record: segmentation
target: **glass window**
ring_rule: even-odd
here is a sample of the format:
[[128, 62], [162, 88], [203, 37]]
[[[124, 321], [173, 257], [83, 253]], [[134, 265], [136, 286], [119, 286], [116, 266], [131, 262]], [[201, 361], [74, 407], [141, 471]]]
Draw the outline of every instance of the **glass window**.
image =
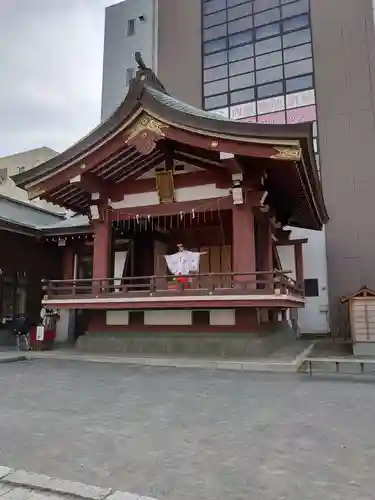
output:
[[244, 3], [245, 0], [227, 0], [228, 7], [230, 7], [238, 5]]
[[282, 64], [282, 53], [281, 51], [277, 51], [269, 54], [263, 55], [256, 57], [256, 68], [257, 70], [266, 68]]
[[229, 39], [229, 46], [232, 47], [239, 45], [246, 44], [252, 41], [253, 37], [253, 30], [247, 30], [249, 31], [244, 31], [230, 36]]
[[281, 15], [280, 12], [280, 8], [276, 8], [266, 11], [262, 12], [258, 14], [254, 15], [254, 25], [256, 26], [260, 26], [264, 24], [267, 24], [280, 20]]
[[240, 91], [231, 92], [230, 96], [231, 104], [238, 104], [244, 102], [250, 102], [254, 100], [255, 98], [255, 89], [253, 88], [247, 88], [249, 89], [238, 90]]
[[276, 7], [279, 5], [279, 0], [254, 0], [254, 4], [253, 9], [254, 9], [254, 13], [263, 11], [271, 8]]
[[254, 60], [252, 57], [251, 59], [247, 59], [236, 62], [229, 65], [229, 74], [230, 76], [234, 76], [243, 73], [250, 72], [254, 71]]
[[224, 66], [220, 66], [209, 69], [204, 70], [204, 82], [208, 82], [221, 79], [228, 77], [228, 66], [226, 65], [222, 65]]
[[257, 55], [266, 53], [281, 49], [281, 37], [276, 37], [258, 42], [255, 45], [255, 54]]
[[224, 10], [213, 14], [204, 16], [203, 21], [204, 27], [207, 28], [216, 25], [224, 23], [227, 21], [226, 10]]
[[238, 18], [247, 16], [251, 15], [252, 11], [252, 3], [248, 2], [244, 3], [242, 3], [242, 4], [232, 8], [229, 8], [227, 12], [228, 17], [228, 21], [230, 21]]
[[230, 90], [234, 90], [253, 86], [255, 82], [254, 73], [249, 73], [241, 75], [230, 78]]
[[302, 44], [309, 42], [311, 42], [311, 30], [309, 29], [303, 29], [283, 36], [283, 44], [284, 48], [290, 47]]
[[228, 91], [228, 81], [229, 80], [225, 79], [223, 80], [219, 80], [209, 83], [204, 84], [204, 95], [207, 96], [223, 93]]
[[208, 55], [204, 56], [204, 67], [207, 68], [214, 66], [217, 66], [226, 63], [228, 58], [227, 53], [225, 50], [224, 52], [214, 53], [216, 54]]
[[301, 14], [308, 13], [309, 11], [309, 0], [298, 0], [298, 1], [291, 3], [288, 4], [282, 7], [282, 16], [283, 18], [295, 16]]
[[204, 40], [210, 40], [226, 36], [227, 34], [227, 28], [226, 23], [222, 25], [214, 26], [214, 27], [207, 29], [204, 30]]
[[239, 32], [247, 30], [253, 27], [253, 24], [252, 17], [248, 16], [228, 23], [228, 34], [238, 33]]
[[275, 82], [270, 84], [265, 85], [261, 85], [257, 87], [257, 95], [258, 99], [261, 99], [274, 96], [279, 95], [283, 93], [283, 83], [284, 82], [280, 81], [279, 82]]
[[128, 21], [127, 36], [133, 36], [135, 33], [135, 20], [133, 19], [131, 19], [129, 20]]
[[254, 55], [254, 48], [253, 44], [247, 44], [249, 45], [238, 46], [240, 47], [230, 49], [229, 52], [229, 61], [236, 61], [242, 59], [247, 58]]
[[210, 0], [203, 3], [203, 10], [204, 14], [207, 14], [215, 12], [219, 10], [227, 8], [226, 7], [226, 0]]
[[304, 44], [306, 45], [302, 45], [284, 50], [284, 62], [286, 63], [312, 57], [312, 51], [311, 44]]
[[228, 94], [220, 94], [222, 95], [218, 95], [211, 97], [209, 97], [205, 99], [205, 109], [211, 109], [225, 107], [228, 105]]
[[269, 82], [279, 80], [283, 78], [283, 67], [281, 66], [278, 66], [270, 68], [259, 71], [256, 72], [256, 77], [257, 85], [263, 84]]
[[281, 30], [281, 26], [280, 23], [273, 23], [275, 24], [271, 24], [260, 27], [255, 29], [255, 35], [256, 39], [261, 39], [280, 34]]
[[284, 32], [292, 31], [309, 25], [309, 16], [306, 14], [298, 16], [282, 21], [283, 29]]
[[313, 69], [312, 59], [308, 59], [300, 61], [299, 61], [284, 65], [285, 77], [287, 78], [291, 77], [305, 74], [312, 73]]
[[319, 284], [318, 279], [305, 279], [304, 281], [305, 297], [319, 297]]
[[310, 75], [303, 75], [305, 76], [289, 79], [287, 79], [285, 83], [286, 85], [286, 92], [294, 92], [311, 88], [313, 88], [313, 77], [310, 73]]
[[207, 42], [204, 43], [204, 53], [207, 54], [224, 50], [227, 48], [227, 38], [222, 38], [220, 39], [219, 39]]

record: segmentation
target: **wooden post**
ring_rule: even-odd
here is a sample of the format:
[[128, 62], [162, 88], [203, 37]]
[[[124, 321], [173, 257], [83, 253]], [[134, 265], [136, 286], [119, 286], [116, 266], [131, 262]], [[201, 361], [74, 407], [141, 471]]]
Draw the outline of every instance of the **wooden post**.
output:
[[104, 280], [108, 278], [109, 268], [109, 257], [110, 249], [111, 231], [112, 225], [107, 213], [106, 212], [100, 221], [93, 221], [92, 223], [94, 231], [93, 258], [93, 269], [92, 276], [94, 281], [93, 284], [93, 289], [94, 293], [100, 293], [101, 287], [106, 287], [107, 283]]
[[64, 247], [63, 248], [63, 280], [73, 280], [74, 278], [74, 251], [72, 247], [68, 245]]
[[[251, 205], [245, 203], [242, 205], [234, 205], [232, 209], [233, 243], [233, 273], [255, 273], [256, 271], [255, 239], [254, 226], [254, 217]], [[249, 276], [237, 276], [235, 281], [250, 281], [254, 280], [254, 289], [255, 287], [255, 274], [253, 277]]]
[[302, 243], [299, 242], [294, 244], [295, 264], [295, 273], [297, 285], [303, 288], [304, 284], [303, 260], [303, 250]]
[[[262, 225], [262, 251], [263, 255], [262, 257], [263, 271], [274, 271], [273, 258], [273, 250], [272, 229], [271, 222], [268, 216], [268, 214], [264, 214]], [[266, 287], [272, 294], [274, 287], [274, 279], [273, 274], [265, 274], [265, 279], [267, 282]]]

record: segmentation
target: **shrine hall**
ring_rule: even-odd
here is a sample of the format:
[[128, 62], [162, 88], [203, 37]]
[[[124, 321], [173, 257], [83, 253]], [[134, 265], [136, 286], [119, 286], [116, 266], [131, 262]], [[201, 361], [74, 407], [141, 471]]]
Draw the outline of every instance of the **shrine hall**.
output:
[[[137, 54], [138, 70], [122, 103], [110, 118], [60, 155], [34, 168], [12, 177], [17, 186], [28, 191], [30, 199], [40, 198], [74, 212], [69, 222], [44, 236], [47, 245], [61, 252], [62, 268], [59, 280], [46, 276], [43, 302], [46, 307], [81, 315], [86, 323], [76, 345], [83, 349], [99, 350], [204, 353], [212, 348], [214, 352], [240, 356], [251, 349], [251, 340], [257, 337], [266, 338], [289, 327], [288, 323], [305, 304], [302, 249], [307, 240], [291, 239], [291, 227], [321, 231], [328, 218], [316, 165], [310, 124], [278, 125], [239, 122], [184, 104], [169, 94], [163, 85]], [[292, 257], [290, 269], [282, 269], [279, 253], [280, 246], [289, 247]], [[233, 348], [234, 338], [242, 340]]]

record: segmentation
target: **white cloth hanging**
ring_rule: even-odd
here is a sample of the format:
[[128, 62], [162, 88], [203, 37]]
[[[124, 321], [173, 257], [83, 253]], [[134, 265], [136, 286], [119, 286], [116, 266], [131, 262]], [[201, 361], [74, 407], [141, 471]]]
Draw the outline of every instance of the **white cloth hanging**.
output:
[[181, 276], [187, 275], [192, 272], [198, 272], [199, 268], [200, 256], [200, 252], [193, 252], [185, 250], [171, 255], [165, 255], [166, 262], [169, 270], [174, 276], [183, 275]]

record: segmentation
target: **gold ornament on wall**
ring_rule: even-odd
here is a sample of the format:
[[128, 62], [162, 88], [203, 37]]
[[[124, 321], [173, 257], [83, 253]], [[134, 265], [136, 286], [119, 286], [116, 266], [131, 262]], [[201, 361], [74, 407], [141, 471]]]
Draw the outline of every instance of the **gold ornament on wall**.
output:
[[168, 128], [169, 126], [147, 115], [143, 115], [131, 129], [126, 142], [131, 145], [135, 146], [140, 153], [145, 155], [151, 153], [155, 149], [157, 141], [165, 137], [164, 129]]
[[274, 159], [278, 160], [295, 161], [300, 161], [301, 159], [301, 148], [296, 148], [278, 147], [274, 147], [276, 154], [272, 155], [271, 158]]

